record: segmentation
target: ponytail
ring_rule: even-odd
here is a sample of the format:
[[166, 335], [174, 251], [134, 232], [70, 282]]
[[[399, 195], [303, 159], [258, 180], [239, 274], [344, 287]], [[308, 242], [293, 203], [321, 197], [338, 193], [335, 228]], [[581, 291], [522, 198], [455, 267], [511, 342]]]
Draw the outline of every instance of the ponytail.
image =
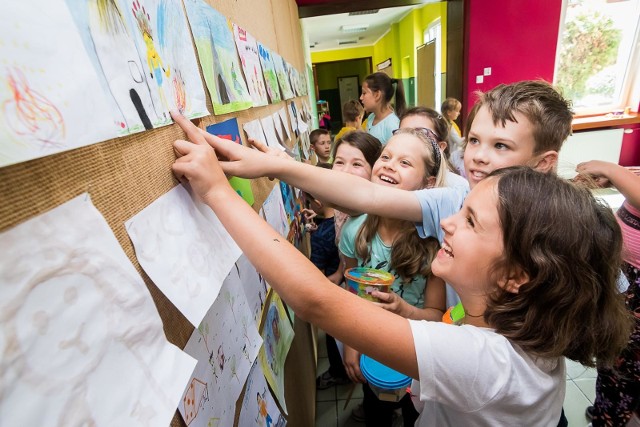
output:
[[365, 81], [368, 87], [373, 91], [378, 91], [382, 92], [385, 106], [389, 104], [395, 95], [395, 113], [399, 116], [403, 114], [406, 108], [406, 100], [402, 80], [391, 78], [386, 74], [381, 72], [375, 72], [366, 77]]

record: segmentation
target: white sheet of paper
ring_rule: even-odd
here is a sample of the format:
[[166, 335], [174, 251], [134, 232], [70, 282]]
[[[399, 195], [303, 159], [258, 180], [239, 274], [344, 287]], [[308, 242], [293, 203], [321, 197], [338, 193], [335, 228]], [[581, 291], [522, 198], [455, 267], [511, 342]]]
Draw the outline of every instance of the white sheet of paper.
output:
[[247, 86], [253, 102], [253, 106], [262, 106], [268, 104], [268, 97], [259, 56], [256, 39], [244, 29], [234, 23], [233, 28], [234, 38], [247, 84]]
[[270, 193], [265, 200], [261, 209], [263, 217], [267, 223], [285, 238], [288, 236], [290, 226], [286, 214], [281, 191], [280, 185], [275, 185]]
[[243, 124], [243, 128], [248, 137], [249, 138], [258, 141], [262, 142], [268, 145], [268, 143], [263, 130], [260, 120], [257, 119]]
[[271, 287], [250, 262], [244, 254], [241, 255], [236, 263], [236, 268], [238, 269], [240, 278], [249, 306], [253, 313], [256, 326], [258, 327], [262, 317], [262, 313], [268, 292]]
[[198, 326], [217, 296], [223, 281], [239, 256], [241, 251], [212, 211], [205, 205], [194, 200], [192, 196], [182, 185], [178, 185], [126, 222], [126, 228], [135, 248], [137, 258], [144, 270], [158, 287], [186, 317], [194, 326]]
[[149, 425], [168, 425], [195, 365], [196, 361], [166, 341], [161, 320], [146, 286], [127, 257], [104, 219], [92, 204], [86, 193], [60, 206], [0, 234], [0, 246], [6, 249], [0, 262], [0, 313], [3, 319], [0, 334], [1, 371], [0, 426]]
[[275, 427], [282, 427], [286, 426], [286, 420], [278, 408], [276, 403], [269, 390], [260, 364], [256, 362], [251, 369], [246, 385], [238, 425], [245, 427], [264, 427], [268, 425]]
[[198, 362], [178, 408], [187, 425], [191, 427], [207, 427], [210, 420], [217, 420], [216, 426], [232, 426], [235, 413], [235, 405], [249, 374], [250, 369], [258, 354], [262, 341], [241, 284], [238, 269], [233, 267], [225, 280], [220, 293], [208, 312], [185, 346], [185, 352], [196, 358]]
[[260, 119], [262, 126], [267, 142], [270, 147], [280, 149], [278, 150], [284, 151], [285, 147], [279, 143], [273, 120], [273, 117], [270, 115]]
[[[4, 2], [0, 9], [0, 56], [3, 60], [0, 66], [0, 98], [2, 105], [0, 116], [0, 167], [73, 149], [116, 137], [120, 129], [113, 119], [112, 111], [94, 69], [85, 53], [83, 43], [63, 0], [34, 0], [26, 2]], [[52, 35], [55, 35], [55, 45], [65, 48], [52, 49]]]
[[291, 133], [290, 135], [288, 120], [287, 115], [287, 111], [286, 107], [282, 107], [277, 111], [284, 126], [284, 128], [287, 134], [287, 139], [291, 139]]

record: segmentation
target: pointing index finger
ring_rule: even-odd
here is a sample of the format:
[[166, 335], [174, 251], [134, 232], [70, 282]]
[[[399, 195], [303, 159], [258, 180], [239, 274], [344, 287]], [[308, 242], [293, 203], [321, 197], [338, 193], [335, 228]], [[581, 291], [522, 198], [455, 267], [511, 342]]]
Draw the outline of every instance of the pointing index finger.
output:
[[202, 145], [203, 144], [207, 144], [204, 138], [197, 127], [189, 120], [180, 113], [175, 111], [171, 111], [171, 115], [173, 119], [183, 130], [186, 134], [189, 140], [196, 144]]

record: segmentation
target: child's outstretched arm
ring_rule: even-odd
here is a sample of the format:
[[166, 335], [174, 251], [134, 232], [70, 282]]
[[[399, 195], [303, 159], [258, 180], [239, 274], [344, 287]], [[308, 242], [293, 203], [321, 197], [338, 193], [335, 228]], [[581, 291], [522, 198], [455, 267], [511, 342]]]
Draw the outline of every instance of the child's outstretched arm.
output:
[[387, 365], [414, 378], [418, 378], [418, 368], [412, 332], [407, 320], [386, 311], [332, 284], [311, 262], [259, 217], [255, 212], [230, 186], [216, 158], [215, 153], [195, 126], [182, 123], [187, 135], [195, 143], [179, 140], [174, 143], [174, 149], [179, 157], [173, 165], [174, 174], [182, 181], [188, 180], [196, 194], [211, 208], [234, 239], [257, 269], [295, 312], [303, 319], [316, 324], [341, 341]]
[[576, 171], [580, 173], [590, 175], [594, 177], [602, 177], [608, 179], [617, 190], [624, 195], [627, 202], [637, 209], [640, 209], [640, 177], [629, 170], [617, 164], [609, 162], [596, 160], [591, 161], [578, 164]]
[[[374, 184], [367, 180], [350, 174], [316, 167], [263, 153], [200, 131], [196, 131], [215, 149], [217, 154], [223, 158], [219, 163], [226, 174], [246, 178], [253, 178], [266, 176], [280, 179], [313, 195], [319, 199], [354, 212], [364, 212], [390, 218], [402, 219], [417, 222], [422, 221], [422, 210], [416, 195], [412, 192]], [[190, 121], [180, 115], [172, 113], [175, 121], [186, 131], [192, 126], [197, 129]]]

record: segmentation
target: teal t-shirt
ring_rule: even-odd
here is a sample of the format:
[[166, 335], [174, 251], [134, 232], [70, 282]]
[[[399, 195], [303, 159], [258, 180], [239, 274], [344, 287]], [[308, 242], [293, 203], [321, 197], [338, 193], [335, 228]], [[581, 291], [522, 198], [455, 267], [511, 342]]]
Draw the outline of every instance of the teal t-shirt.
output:
[[391, 256], [391, 247], [384, 244], [384, 243], [377, 233], [370, 244], [370, 259], [366, 264], [363, 259], [357, 256], [355, 249], [355, 241], [358, 231], [368, 215], [364, 214], [357, 217], [348, 218], [342, 229], [339, 247], [340, 251], [347, 257], [357, 259], [358, 267], [368, 267], [387, 271], [393, 274], [396, 278], [392, 286], [392, 290], [412, 306], [419, 308], [423, 308], [424, 304], [424, 295], [426, 284], [426, 278], [421, 275], [416, 275], [409, 283], [403, 283], [394, 270], [393, 272], [389, 267]]
[[382, 144], [384, 146], [391, 137], [393, 131], [399, 128], [400, 121], [398, 117], [395, 113], [391, 113], [381, 121], [373, 125], [375, 116], [372, 112], [368, 117], [366, 127], [366, 131], [370, 134], [376, 137]]

